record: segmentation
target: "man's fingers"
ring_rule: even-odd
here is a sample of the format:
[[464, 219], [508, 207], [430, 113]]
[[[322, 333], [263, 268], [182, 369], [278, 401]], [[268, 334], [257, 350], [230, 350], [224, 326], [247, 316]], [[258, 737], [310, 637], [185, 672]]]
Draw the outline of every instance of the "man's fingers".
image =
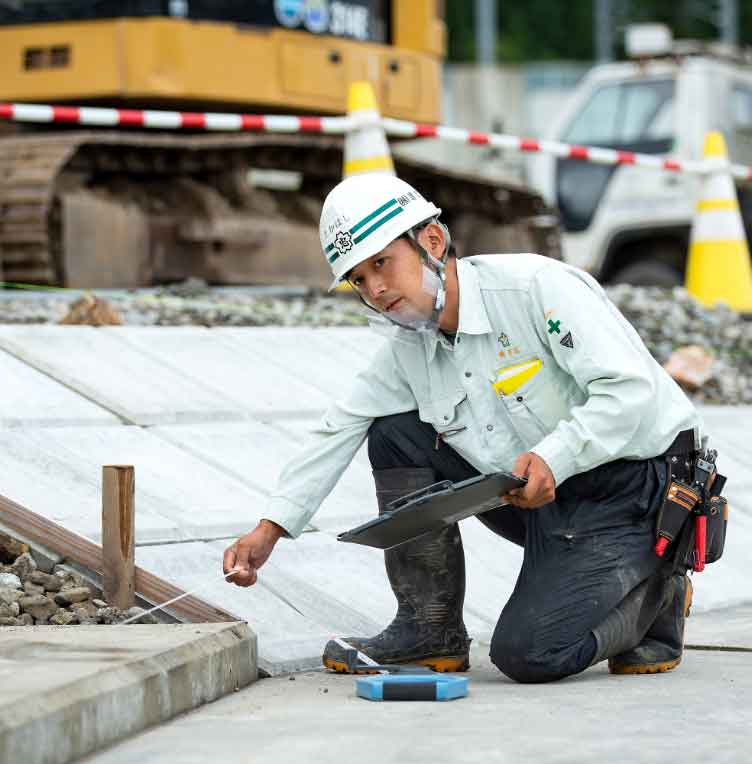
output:
[[515, 462], [512, 472], [516, 477], [527, 477], [529, 472], [533, 456], [529, 451], [518, 456]]
[[233, 546], [229, 546], [225, 551], [223, 559], [223, 572], [226, 574], [230, 572], [236, 565], [237, 557], [236, 548]]
[[257, 580], [257, 573], [255, 568], [248, 568], [238, 571], [228, 578], [227, 580], [239, 586], [244, 587], [251, 586], [255, 584]]

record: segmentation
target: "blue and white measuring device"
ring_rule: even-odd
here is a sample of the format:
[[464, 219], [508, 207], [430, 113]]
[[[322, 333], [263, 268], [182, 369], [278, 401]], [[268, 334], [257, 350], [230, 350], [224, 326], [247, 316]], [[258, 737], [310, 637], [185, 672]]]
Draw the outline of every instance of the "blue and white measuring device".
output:
[[443, 701], [457, 699], [467, 696], [469, 679], [450, 674], [440, 674], [423, 665], [381, 665], [364, 653], [358, 650], [341, 638], [333, 640], [344, 649], [346, 663], [351, 671], [376, 672], [378, 673], [356, 678], [356, 694], [362, 698], [375, 701], [398, 700], [429, 701]]

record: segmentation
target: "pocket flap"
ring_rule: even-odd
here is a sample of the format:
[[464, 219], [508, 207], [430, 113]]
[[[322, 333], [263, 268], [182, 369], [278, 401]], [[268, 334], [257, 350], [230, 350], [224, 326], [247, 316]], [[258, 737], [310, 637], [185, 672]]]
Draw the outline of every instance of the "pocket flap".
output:
[[454, 423], [457, 417], [457, 407], [467, 398], [467, 394], [463, 391], [458, 391], [452, 395], [427, 401], [419, 404], [419, 415], [421, 420], [431, 423], [439, 431]]

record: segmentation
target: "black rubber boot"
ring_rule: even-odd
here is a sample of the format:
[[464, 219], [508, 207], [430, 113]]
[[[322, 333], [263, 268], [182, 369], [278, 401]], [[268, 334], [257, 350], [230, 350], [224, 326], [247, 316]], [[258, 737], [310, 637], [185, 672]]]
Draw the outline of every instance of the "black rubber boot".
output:
[[689, 613], [692, 600], [692, 583], [686, 575], [677, 573], [671, 577], [669, 589], [664, 607], [638, 646], [609, 659], [609, 670], [615, 674], [646, 674], [670, 671], [679, 665], [682, 657], [685, 620]]
[[641, 583], [626, 595], [623, 599], [592, 632], [596, 641], [596, 651], [590, 665], [619, 656], [635, 649], [642, 643], [648, 632], [664, 609], [669, 598], [673, 593], [673, 579], [658, 573]]
[[[437, 671], [466, 671], [469, 667], [469, 639], [463, 622], [462, 613], [465, 590], [465, 562], [459, 527], [455, 524], [447, 529], [385, 551], [385, 564], [390, 583], [398, 604], [397, 614], [387, 628], [372, 638], [347, 637], [342, 640], [380, 664], [414, 663], [428, 666]], [[435, 482], [435, 472], [429, 468], [394, 468], [373, 471], [380, 515], [391, 501]], [[349, 673], [352, 669], [346, 664], [345, 647], [332, 639], [325, 648], [322, 660], [325, 666], [336, 671]], [[364, 663], [361, 670], [368, 670]]]

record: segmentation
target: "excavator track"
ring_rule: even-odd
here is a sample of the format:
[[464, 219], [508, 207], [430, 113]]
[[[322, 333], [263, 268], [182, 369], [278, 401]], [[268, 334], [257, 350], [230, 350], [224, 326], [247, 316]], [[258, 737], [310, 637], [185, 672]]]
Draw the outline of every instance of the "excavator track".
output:
[[[138, 286], [196, 276], [215, 283], [284, 282], [324, 286], [328, 278], [315, 244], [317, 219], [324, 196], [341, 178], [342, 140], [337, 136], [258, 134], [193, 134], [66, 130], [53, 133], [30, 131], [0, 136], [0, 274], [4, 281], [49, 285], [110, 286], [98, 280], [109, 256], [116, 259], [111, 276], [121, 286]], [[440, 170], [420, 162], [398, 157], [395, 161], [396, 173], [444, 209], [444, 218], [467, 251], [536, 251], [559, 258], [558, 221], [538, 196], [522, 188]], [[295, 172], [300, 182], [294, 193], [255, 191], [245, 181], [249, 169]], [[140, 247], [149, 251], [139, 253], [137, 267], [124, 262]], [[119, 231], [125, 238], [121, 249], [117, 247]]]

